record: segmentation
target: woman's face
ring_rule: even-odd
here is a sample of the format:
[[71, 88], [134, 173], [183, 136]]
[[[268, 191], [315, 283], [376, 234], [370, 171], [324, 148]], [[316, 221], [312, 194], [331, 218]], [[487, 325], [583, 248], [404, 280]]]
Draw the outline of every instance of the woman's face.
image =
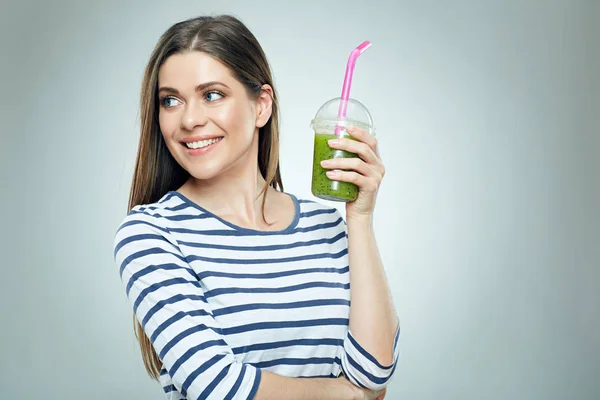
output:
[[270, 117], [271, 107], [270, 97], [262, 95], [256, 100], [250, 100], [244, 86], [234, 78], [230, 70], [223, 64], [205, 53], [196, 51], [170, 56], [160, 68], [158, 79], [159, 123], [162, 134], [169, 151], [178, 163], [196, 179], [210, 179], [234, 166], [256, 165], [258, 128], [264, 126]]

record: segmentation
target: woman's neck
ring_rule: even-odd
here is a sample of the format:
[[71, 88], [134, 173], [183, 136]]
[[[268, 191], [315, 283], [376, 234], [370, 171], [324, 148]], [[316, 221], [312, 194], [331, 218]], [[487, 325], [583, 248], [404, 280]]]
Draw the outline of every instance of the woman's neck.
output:
[[[265, 180], [259, 170], [256, 161], [254, 166], [250, 165], [244, 167], [229, 170], [210, 180], [198, 180], [191, 177], [178, 191], [193, 201], [220, 217], [230, 220], [235, 220], [238, 224], [246, 226], [260, 226], [264, 225], [262, 210], [263, 189], [265, 184]], [[268, 187], [267, 193], [275, 189]]]

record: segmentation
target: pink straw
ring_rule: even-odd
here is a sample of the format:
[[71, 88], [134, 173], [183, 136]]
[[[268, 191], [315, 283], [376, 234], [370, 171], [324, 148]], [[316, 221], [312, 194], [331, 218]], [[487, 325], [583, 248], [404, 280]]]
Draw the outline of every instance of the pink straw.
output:
[[[346, 68], [345, 76], [343, 84], [340, 104], [338, 112], [338, 118], [342, 118], [346, 116], [348, 101], [350, 97], [350, 92], [352, 81], [354, 68], [357, 60], [359, 56], [371, 46], [371, 42], [367, 41], [364, 41], [350, 53]], [[335, 134], [338, 135], [342, 129], [342, 127], [338, 125], [335, 130]]]

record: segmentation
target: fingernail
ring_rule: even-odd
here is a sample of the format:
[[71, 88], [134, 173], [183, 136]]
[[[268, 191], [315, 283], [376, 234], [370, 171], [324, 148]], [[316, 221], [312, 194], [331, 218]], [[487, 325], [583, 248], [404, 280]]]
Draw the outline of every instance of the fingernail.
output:
[[321, 160], [321, 165], [323, 166], [327, 166], [331, 164], [331, 160], [323, 160], [322, 162]]
[[327, 170], [326, 175], [330, 177], [334, 177], [336, 175], [336, 171], [328, 171]]
[[338, 145], [339, 141], [338, 139], [330, 139], [328, 142], [328, 143], [331, 147], [332, 144], [333, 146]]

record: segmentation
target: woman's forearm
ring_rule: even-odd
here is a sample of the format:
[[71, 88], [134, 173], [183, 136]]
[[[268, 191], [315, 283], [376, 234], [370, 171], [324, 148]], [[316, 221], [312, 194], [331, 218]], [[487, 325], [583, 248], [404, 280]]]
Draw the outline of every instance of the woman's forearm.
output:
[[349, 326], [354, 338], [383, 365], [390, 365], [393, 361], [393, 344], [398, 325], [398, 321], [386, 276], [377, 246], [373, 230], [372, 217], [364, 215], [347, 220], [350, 273], [351, 302]]
[[263, 371], [260, 384], [254, 400], [277, 400], [281, 399], [292, 400], [353, 400], [361, 399], [359, 389], [354, 387], [346, 378], [296, 378], [286, 377], [265, 371]]

